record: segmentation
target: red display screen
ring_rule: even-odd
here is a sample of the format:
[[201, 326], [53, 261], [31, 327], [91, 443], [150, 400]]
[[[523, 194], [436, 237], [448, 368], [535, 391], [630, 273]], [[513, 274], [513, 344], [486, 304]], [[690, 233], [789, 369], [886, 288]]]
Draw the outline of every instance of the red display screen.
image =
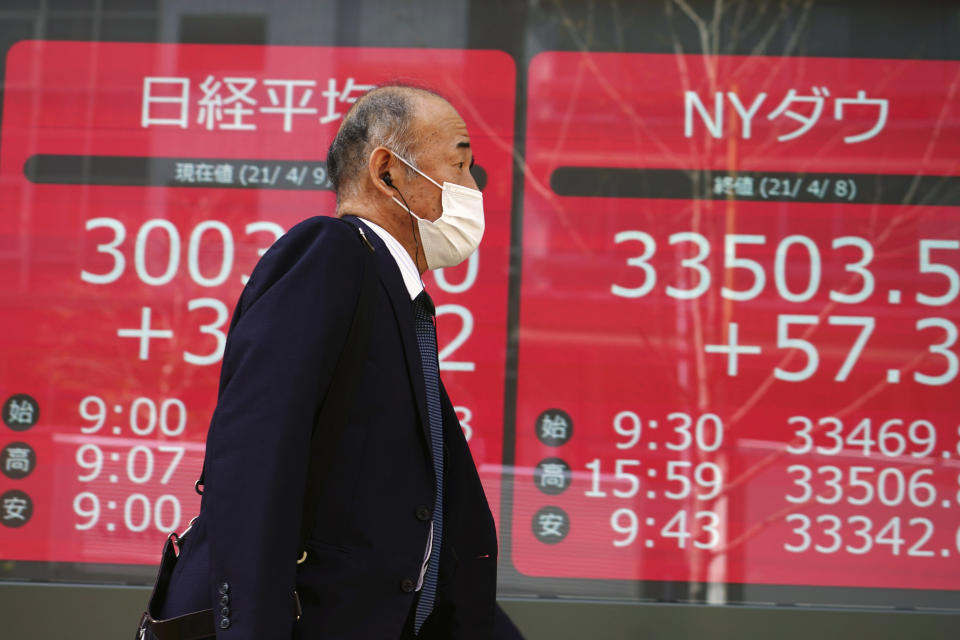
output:
[[23, 41], [7, 55], [0, 163], [0, 290], [5, 301], [0, 323], [0, 386], [4, 425], [0, 426], [0, 558], [11, 560], [136, 564], [155, 564], [163, 537], [185, 527], [200, 505], [193, 485], [200, 471], [207, 428], [214, 405], [226, 327], [242, 286], [258, 258], [285, 231], [307, 216], [334, 214], [335, 203], [324, 165], [326, 150], [346, 110], [366, 89], [395, 80], [413, 79], [444, 94], [465, 118], [484, 187], [487, 228], [481, 250], [463, 265], [423, 276], [437, 304], [441, 372], [464, 428], [496, 517], [499, 511], [515, 73], [511, 57], [494, 51], [196, 45]]
[[960, 413], [958, 409], [958, 294], [960, 290], [960, 106], [953, 89], [960, 72], [956, 62], [552, 52], [536, 56], [529, 69], [516, 428], [511, 540], [512, 563], [526, 577], [939, 589], [960, 589]]
[[[941, 590], [960, 590], [960, 106], [955, 93], [960, 63], [940, 61], [548, 52], [534, 56], [527, 69], [522, 123], [514, 123], [516, 74], [513, 57], [498, 51], [23, 41], [7, 53], [0, 152], [0, 292], [5, 300], [0, 323], [0, 560], [150, 566], [166, 533], [184, 528], [200, 506], [193, 485], [200, 471], [230, 313], [257, 258], [287, 230], [305, 217], [335, 213], [324, 155], [345, 111], [367, 88], [394, 81], [422, 83], [448, 97], [468, 123], [488, 225], [480, 251], [461, 266], [423, 275], [437, 306], [441, 368], [501, 530], [502, 584], [551, 594], [635, 593], [638, 580], [666, 594], [666, 583]], [[514, 174], [524, 179], [522, 198], [512, 192]], [[515, 128], [526, 135], [522, 149], [514, 145]]]

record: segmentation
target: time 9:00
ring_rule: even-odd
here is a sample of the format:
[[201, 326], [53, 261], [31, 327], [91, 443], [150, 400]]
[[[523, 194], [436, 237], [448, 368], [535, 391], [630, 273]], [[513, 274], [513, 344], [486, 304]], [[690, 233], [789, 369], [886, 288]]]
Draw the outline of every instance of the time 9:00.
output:
[[[128, 413], [130, 430], [137, 436], [150, 436], [158, 426], [162, 434], [169, 437], [177, 437], [184, 433], [187, 421], [187, 411], [184, 403], [180, 399], [174, 398], [163, 399], [158, 406], [154, 400], [144, 397], [137, 397], [130, 405]], [[100, 430], [106, 422], [108, 411], [106, 402], [100, 397], [91, 395], [83, 398], [79, 404], [80, 417], [93, 424], [80, 428], [83, 434], [93, 434]], [[115, 413], [121, 413], [123, 407], [117, 403]], [[118, 433], [119, 427], [115, 427], [114, 434]]]

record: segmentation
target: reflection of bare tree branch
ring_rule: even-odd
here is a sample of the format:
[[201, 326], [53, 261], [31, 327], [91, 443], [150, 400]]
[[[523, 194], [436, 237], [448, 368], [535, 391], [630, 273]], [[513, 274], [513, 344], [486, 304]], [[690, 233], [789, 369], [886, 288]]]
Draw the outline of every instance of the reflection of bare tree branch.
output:
[[[771, 465], [788, 454], [785, 450], [780, 450], [767, 456], [746, 470], [731, 482], [725, 486], [724, 493], [731, 491], [738, 486], [744, 483], [765, 468]], [[836, 418], [844, 418], [861, 407], [871, 398], [877, 395], [890, 385], [883, 379], [856, 399], [852, 400], [848, 405], [833, 413]], [[928, 354], [922, 353], [916, 356], [900, 369], [901, 373], [909, 373], [914, 371]], [[826, 424], [815, 427], [809, 432], [812, 437], [828, 429], [830, 425]], [[800, 444], [799, 438], [786, 444]]]
[[[754, 56], [766, 54], [769, 43], [788, 19], [792, 17], [787, 0], [781, 0], [779, 9], [773, 13], [774, 19], [758, 42], [751, 51], [749, 55]], [[791, 39], [795, 39], [801, 33], [802, 23], [795, 29]], [[789, 46], [782, 52], [777, 52], [781, 55], [790, 55], [790, 48]], [[812, 0], [808, 0], [807, 4], [812, 6]]]
[[[790, 20], [791, 29], [782, 50], [774, 52], [779, 57], [794, 55], [799, 46], [814, 5], [814, 0], [807, 0], [797, 3], [781, 0], [771, 15], [767, 14], [768, 3], [732, 2], [726, 10], [728, 42], [720, 43], [720, 24], [724, 11], [724, 0], [714, 0], [712, 18], [699, 15], [686, 0], [667, 0], [665, 10], [670, 19], [675, 6], [696, 27], [709, 91], [717, 91], [717, 70], [715, 56], [721, 51], [729, 53], [738, 49], [738, 40], [749, 36], [765, 23], [766, 28], [750, 51], [751, 56], [769, 55], [768, 49]], [[884, 247], [904, 226], [914, 222], [922, 213], [921, 206], [935, 201], [943, 194], [940, 184], [923, 194], [922, 201], [911, 207], [906, 203], [912, 202], [921, 183], [923, 168], [929, 163], [941, 135], [948, 108], [957, 92], [960, 76], [959, 71], [949, 84], [948, 94], [929, 138], [916, 175], [903, 202], [905, 207], [893, 210], [893, 214], [875, 218], [881, 227], [866, 234], [874, 248]], [[742, 546], [772, 526], [779, 524], [787, 513], [805, 509], [810, 505], [789, 505], [754, 524], [714, 554], [714, 559], [721, 559], [727, 552]], [[786, 451], [779, 450], [763, 458], [726, 483], [724, 495], [730, 495], [786, 456]], [[775, 380], [772, 373], [737, 410], [728, 422], [727, 429], [732, 431], [746, 414], [765, 397]], [[843, 417], [850, 415], [890, 386], [885, 380], [878, 382], [834, 414]], [[692, 340], [699, 354], [702, 341], [702, 326], [699, 301], [695, 301], [687, 308], [678, 308], [678, 313], [689, 313], [693, 326]], [[682, 43], [671, 19], [670, 24], [683, 87], [689, 91], [690, 83]], [[688, 143], [691, 157], [711, 158], [711, 139]], [[697, 359], [697, 404], [708, 402], [702, 363]], [[727, 208], [725, 233], [734, 233], [736, 226], [736, 203], [731, 201]], [[900, 369], [907, 374], [920, 366], [927, 354], [921, 352]], [[841, 143], [839, 136], [819, 150], [818, 157], [829, 157]], [[699, 231], [701, 212], [698, 202], [693, 202], [692, 223], [693, 231]], [[689, 557], [691, 575], [701, 574], [703, 557]], [[734, 146], [730, 147], [727, 170], [735, 172], [738, 159]], [[782, 63], [771, 67], [764, 86], [784, 70]], [[876, 257], [913, 250], [913, 246], [904, 245], [892, 251], [877, 252]], [[700, 171], [690, 171], [696, 194], [700, 192]], [[798, 355], [793, 351], [785, 354], [778, 366], [785, 367]], [[851, 273], [843, 289], [856, 287], [859, 276]], [[757, 151], [760, 155], [776, 143], [771, 139], [761, 143]], [[827, 303], [819, 314], [821, 319], [836, 307], [836, 303]], [[724, 321], [732, 320], [733, 308], [724, 304]], [[805, 339], [817, 330], [817, 326], [811, 326], [804, 333]], [[749, 25], [743, 22], [748, 13], [751, 17]], [[886, 82], [893, 82], [895, 77], [888, 77]], [[883, 209], [875, 204], [874, 210]], [[827, 428], [825, 424], [816, 431]], [[742, 64], [750, 65], [749, 59]]]
[[[814, 0], [808, 0], [804, 3], [795, 27], [784, 49], [783, 54], [785, 56], [793, 55], [794, 50], [797, 46], [800, 36], [804, 31], [805, 25], [814, 4]], [[786, 11], [782, 14], [786, 19]]]
[[[696, 13], [686, 0], [670, 0], [666, 7], [669, 17], [671, 5], [675, 5], [694, 23], [700, 38], [701, 53], [714, 54], [720, 49], [718, 27], [723, 7], [722, 0], [714, 2], [714, 15], [710, 22]], [[773, 15], [774, 19], [753, 49], [751, 55], [764, 54], [773, 38], [791, 16], [790, 3], [786, 0], [781, 0], [779, 8]], [[910, 222], [920, 213], [916, 207], [888, 218], [884, 228], [870, 238], [872, 244], [879, 248], [901, 226]], [[799, 16], [783, 53], [789, 55], [798, 46], [799, 40], [814, 4], [813, 0], [805, 0], [800, 6]], [[731, 429], [766, 393], [775, 381], [771, 374], [735, 413], [728, 424]], [[959, 71], [950, 86], [950, 91], [924, 155], [923, 164], [927, 162], [932, 154], [938, 133], [942, 128], [947, 108], [956, 90], [960, 76]], [[743, 33], [739, 29], [745, 3], [738, 5], [734, 18], [734, 26], [729, 30], [736, 36], [746, 36], [759, 25], [767, 5], [762, 5], [762, 10], [757, 10], [758, 15]], [[736, 218], [735, 203], [729, 203], [727, 215], [727, 234], [735, 230]], [[695, 327], [694, 344], [701, 344], [699, 313], [695, 302], [692, 315]], [[714, 64], [704, 63], [713, 90], [716, 80]], [[700, 217], [697, 202], [694, 202], [693, 222], [694, 230], [698, 230]], [[796, 352], [789, 352], [781, 361], [780, 366], [785, 366], [797, 356]], [[682, 46], [676, 32], [673, 32], [675, 51], [683, 53]], [[680, 63], [685, 88], [690, 88], [684, 62]], [[830, 303], [820, 313], [821, 319], [835, 307], [837, 303]], [[732, 321], [732, 308], [725, 304], [725, 321]], [[859, 275], [851, 274], [846, 288], [854, 286]], [[911, 187], [908, 198], [912, 197], [919, 182], [919, 175]], [[701, 173], [697, 171], [689, 173], [693, 182], [699, 180]], [[735, 171], [736, 153], [730, 159], [730, 169]], [[812, 325], [804, 333], [805, 338], [817, 330]], [[709, 157], [709, 138], [703, 151]], [[697, 400], [702, 400], [706, 395], [700, 391]], [[832, 148], [824, 148], [824, 154], [832, 153]], [[691, 139], [691, 152], [697, 151]], [[732, 48], [736, 43], [735, 38], [729, 43]], [[694, 184], [695, 191], [699, 192], [699, 185]], [[932, 198], [934, 194], [927, 194], [926, 200]]]
[[[559, 0], [555, 0], [555, 4], [561, 24], [566, 28], [571, 39], [583, 55], [578, 75], [577, 90], [573, 93], [565, 121], [562, 125], [563, 134], [557, 142], [557, 149], [561, 148], [561, 143], [572, 124], [572, 110], [579, 92], [580, 80], [588, 71], [600, 85], [603, 90], [626, 117], [635, 132], [635, 139], [648, 141], [658, 150], [671, 157], [676, 157], [675, 152], [665, 144], [655, 131], [645, 126], [644, 120], [614, 83], [608, 79], [591, 55], [592, 28], [588, 30], [587, 38], [583, 38], [579, 35], [577, 25], [564, 8]], [[568, 216], [551, 192], [550, 202], [554, 205], [554, 210], [560, 217], [559, 221], [567, 232], [575, 239], [585, 252], [590, 250], [577, 231], [581, 228], [579, 221]], [[588, 17], [588, 24], [592, 26], [592, 9]], [[692, 178], [697, 179], [699, 174], [691, 171]], [[694, 207], [700, 207], [699, 201], [694, 201]]]
[[[921, 172], [929, 161], [935, 146], [940, 136], [949, 106], [953, 104], [960, 78], [960, 69], [958, 69], [949, 85], [947, 94], [930, 135], [923, 155], [919, 165]], [[905, 203], [910, 202], [919, 184], [920, 174], [918, 173], [915, 177], [908, 191], [905, 195], [903, 201]]]
[[[643, 139], [635, 132], [635, 139], [648, 141], [659, 151], [671, 157], [676, 157], [673, 149], [664, 144], [654, 130], [645, 127], [644, 119], [613, 83], [610, 82], [590, 54], [590, 43], [579, 37], [575, 23], [563, 9], [562, 5], [556, 4], [561, 22], [567, 30], [570, 37], [576, 46], [584, 55], [582, 63], [601, 85], [604, 91], [625, 116], [636, 132], [643, 131]], [[678, 38], [674, 37], [675, 43]]]
[[469, 114], [471, 118], [497, 147], [508, 152], [512, 157], [515, 165], [522, 173], [528, 187], [531, 187], [556, 208], [560, 207], [558, 198], [550, 188], [540, 180], [538, 176], [531, 170], [526, 160], [519, 152], [515, 144], [499, 135], [468, 98], [462, 87], [452, 82], [445, 85], [444, 89], [454, 96]]
[[717, 55], [719, 52], [720, 38], [719, 32], [720, 24], [724, 11], [724, 5], [723, 0], [715, 0], [714, 6], [713, 19], [711, 23], [711, 32], [713, 43], [712, 49], [710, 51], [710, 55]]
[[728, 541], [724, 546], [716, 550], [717, 555], [725, 554], [739, 547], [743, 546], [749, 540], [755, 537], [771, 526], [779, 524], [783, 518], [792, 512], [799, 512], [814, 507], [815, 503], [811, 502], [803, 505], [788, 505], [778, 510], [761, 521], [756, 523], [741, 533], [738, 537]]
[[[717, 550], [717, 554], [725, 553], [745, 544], [771, 526], [778, 524], [782, 518], [791, 512], [801, 512], [817, 505], [815, 499], [801, 504], [787, 505], [747, 529], [736, 538], [730, 541], [722, 548]], [[750, 469], [724, 488], [723, 495], [728, 494], [738, 487], [744, 485], [761, 471], [771, 466], [780, 459], [788, 455], [783, 449], [769, 455], [754, 465]], [[837, 413], [838, 418], [844, 416], [858, 408], [868, 399], [886, 388], [886, 383], [878, 383], [867, 393]], [[943, 463], [939, 460], [930, 460], [922, 458], [914, 458], [900, 468], [908, 472], [921, 468], [928, 468]], [[906, 366], [904, 370], [914, 370], [923, 358], [922, 354], [915, 358]], [[828, 424], [811, 430], [811, 437], [825, 430]], [[848, 482], [842, 485], [844, 493], [853, 485]], [[875, 478], [878, 473], [874, 473], [871, 477]]]
[[[700, 47], [701, 53], [706, 54], [712, 53], [712, 48], [710, 40], [710, 30], [707, 26], [706, 21], [697, 14], [689, 5], [685, 0], [672, 0], [696, 26], [700, 40]], [[712, 85], [715, 79], [712, 74], [710, 77]]]
[[742, 34], [748, 33], [754, 29], [759, 22], [764, 18], [767, 8], [767, 3], [754, 3], [750, 4], [752, 20], [749, 24], [744, 26], [744, 21], [747, 7], [747, 3], [738, 1], [735, 5], [736, 9], [732, 16], [730, 27], [730, 38], [725, 49], [725, 53], [729, 54], [733, 52], [732, 44], [740, 40]]
[[625, 43], [623, 27], [624, 22], [622, 17], [618, 0], [612, 0], [611, 5], [611, 10], [613, 23], [616, 33], [617, 48], [621, 51], [625, 51]]

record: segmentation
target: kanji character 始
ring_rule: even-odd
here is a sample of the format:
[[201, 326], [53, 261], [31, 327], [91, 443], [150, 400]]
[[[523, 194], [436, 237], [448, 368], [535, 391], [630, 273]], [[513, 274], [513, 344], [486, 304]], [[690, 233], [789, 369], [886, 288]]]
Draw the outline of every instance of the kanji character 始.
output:
[[10, 403], [8, 418], [8, 423], [25, 424], [32, 424], [34, 415], [34, 409], [32, 404], [25, 400], [18, 402], [14, 400]]
[[545, 415], [542, 420], [541, 426], [543, 438], [567, 439], [567, 429], [568, 425], [566, 419], [561, 415], [555, 416]]

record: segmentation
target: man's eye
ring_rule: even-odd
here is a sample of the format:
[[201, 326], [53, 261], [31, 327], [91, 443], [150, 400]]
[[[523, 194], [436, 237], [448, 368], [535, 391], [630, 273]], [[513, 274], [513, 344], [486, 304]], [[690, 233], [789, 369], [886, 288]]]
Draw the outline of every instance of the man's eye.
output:
[[461, 162], [458, 163], [458, 168], [462, 170], [465, 163], [461, 161]]

